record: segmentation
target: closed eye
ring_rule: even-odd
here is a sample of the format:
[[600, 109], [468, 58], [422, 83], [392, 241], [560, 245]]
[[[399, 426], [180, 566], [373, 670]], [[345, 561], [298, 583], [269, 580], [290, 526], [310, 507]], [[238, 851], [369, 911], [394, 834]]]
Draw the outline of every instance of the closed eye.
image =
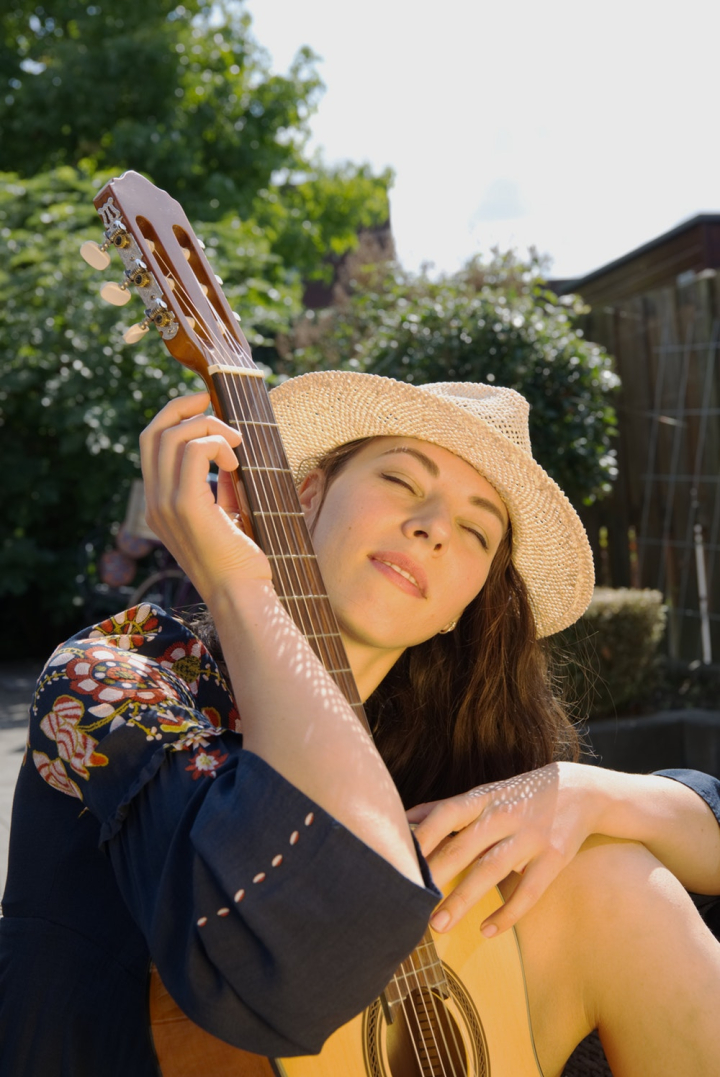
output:
[[484, 535], [477, 531], [471, 528], [466, 528], [467, 532], [468, 531], [477, 538], [485, 551], [489, 550], [489, 545]]
[[414, 493], [415, 493], [415, 489], [407, 482], [400, 478], [396, 476], [385, 473], [381, 473], [381, 477], [387, 481], [400, 485], [404, 487]]

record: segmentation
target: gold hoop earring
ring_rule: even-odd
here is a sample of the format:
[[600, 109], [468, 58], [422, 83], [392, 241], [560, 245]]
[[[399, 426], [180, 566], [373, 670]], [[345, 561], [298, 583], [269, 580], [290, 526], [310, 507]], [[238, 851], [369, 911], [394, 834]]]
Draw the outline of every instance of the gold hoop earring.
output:
[[446, 634], [454, 630], [458, 623], [457, 619], [450, 622], [444, 627], [439, 630], [439, 634]]

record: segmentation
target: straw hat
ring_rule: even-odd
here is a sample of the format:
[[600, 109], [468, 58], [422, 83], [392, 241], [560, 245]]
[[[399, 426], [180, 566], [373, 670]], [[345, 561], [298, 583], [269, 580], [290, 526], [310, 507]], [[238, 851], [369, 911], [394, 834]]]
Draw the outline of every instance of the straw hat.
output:
[[533, 459], [528, 432], [529, 404], [520, 394], [510, 389], [475, 383], [437, 383], [417, 386], [374, 375], [340, 371], [310, 373], [290, 379], [271, 391], [270, 397], [290, 463], [295, 474], [301, 476], [327, 451], [352, 440], [375, 436], [403, 436], [435, 443], [465, 460], [490, 482], [504, 502], [512, 522], [514, 562], [527, 587], [539, 637], [550, 635], [573, 623], [587, 607], [592, 596], [594, 577], [592, 555], [582, 523], [561, 489]]

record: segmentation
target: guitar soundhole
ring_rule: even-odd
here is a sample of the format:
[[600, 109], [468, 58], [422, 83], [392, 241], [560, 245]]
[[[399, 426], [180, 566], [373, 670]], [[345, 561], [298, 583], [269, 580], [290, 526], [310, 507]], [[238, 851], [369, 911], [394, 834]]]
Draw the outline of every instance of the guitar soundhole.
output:
[[450, 998], [444, 998], [434, 989], [423, 987], [412, 991], [402, 1004], [394, 1007], [392, 1024], [387, 1024], [380, 1001], [376, 1001], [365, 1013], [363, 1021], [363, 1043], [367, 1077], [489, 1077], [489, 1056], [480, 1018], [468, 994], [449, 968], [443, 965], [450, 991]]

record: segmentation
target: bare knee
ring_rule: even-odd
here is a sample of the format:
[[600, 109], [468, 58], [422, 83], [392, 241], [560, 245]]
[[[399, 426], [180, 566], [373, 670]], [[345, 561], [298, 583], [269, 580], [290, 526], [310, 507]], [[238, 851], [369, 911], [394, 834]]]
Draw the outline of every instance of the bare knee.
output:
[[594, 1027], [618, 1029], [643, 998], [653, 991], [653, 981], [667, 983], [667, 977], [680, 964], [692, 968], [702, 950], [715, 945], [681, 885], [642, 844], [595, 836], [588, 840], [535, 906], [517, 925], [526, 974], [533, 1027], [544, 1073], [558, 1072], [576, 1043]]
[[681, 976], [703, 962], [710, 950], [717, 961], [718, 947], [697, 913], [689, 896], [677, 879], [641, 844], [597, 837], [590, 839], [558, 879], [558, 912], [562, 909], [572, 932], [574, 957], [573, 974], [582, 990], [591, 1024], [602, 1024], [603, 1016], [620, 1005], [624, 992], [652, 991], [652, 977], [673, 970]]

